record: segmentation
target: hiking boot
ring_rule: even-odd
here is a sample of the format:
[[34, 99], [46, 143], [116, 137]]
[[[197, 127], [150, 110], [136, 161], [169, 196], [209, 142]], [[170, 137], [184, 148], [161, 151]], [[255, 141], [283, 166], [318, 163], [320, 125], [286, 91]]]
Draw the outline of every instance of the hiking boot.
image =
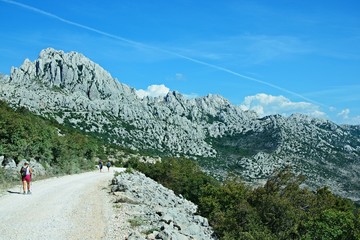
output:
[[25, 193], [27, 192], [23, 192], [23, 195], [27, 194]]
[[28, 194], [32, 194], [30, 190], [26, 193]]

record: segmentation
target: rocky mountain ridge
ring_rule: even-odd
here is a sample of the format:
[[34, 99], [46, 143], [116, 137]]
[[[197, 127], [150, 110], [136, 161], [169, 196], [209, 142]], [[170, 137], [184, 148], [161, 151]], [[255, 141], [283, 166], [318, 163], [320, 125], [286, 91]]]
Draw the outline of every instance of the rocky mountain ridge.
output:
[[291, 164], [295, 171], [306, 174], [309, 186], [316, 187], [327, 185], [336, 193], [356, 200], [360, 199], [360, 186], [359, 182], [360, 170], [360, 126], [341, 126], [326, 120], [312, 118], [298, 113], [288, 117], [276, 115], [259, 118], [254, 112], [242, 110], [219, 95], [210, 95], [193, 99], [188, 99], [178, 92], [170, 92], [164, 97], [140, 99], [133, 88], [119, 82], [97, 64], [79, 53], [73, 52], [67, 53], [49, 48], [41, 51], [38, 59], [33, 62], [27, 60], [18, 68], [12, 68], [10, 76], [0, 80], [0, 98], [5, 100], [15, 107], [23, 106], [40, 115], [88, 132], [96, 134], [109, 142], [133, 148], [154, 152], [161, 155], [183, 156], [198, 159], [204, 168], [215, 176], [222, 177], [229, 171], [234, 171], [250, 182], [262, 182], [276, 169]]

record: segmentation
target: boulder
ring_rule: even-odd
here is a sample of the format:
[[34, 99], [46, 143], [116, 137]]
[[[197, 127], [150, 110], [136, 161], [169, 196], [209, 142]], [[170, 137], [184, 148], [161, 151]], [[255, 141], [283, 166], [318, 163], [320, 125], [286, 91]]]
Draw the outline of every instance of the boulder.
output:
[[43, 176], [46, 175], [46, 171], [44, 167], [39, 162], [32, 158], [28, 161], [26, 159], [22, 159], [18, 164], [19, 168], [20, 171], [20, 169], [24, 164], [26, 162], [29, 162], [29, 165], [33, 171], [33, 177], [39, 176]]
[[5, 158], [2, 163], [2, 164], [5, 169], [5, 170], [9, 170], [16, 169], [17, 166], [15, 160], [11, 158]]

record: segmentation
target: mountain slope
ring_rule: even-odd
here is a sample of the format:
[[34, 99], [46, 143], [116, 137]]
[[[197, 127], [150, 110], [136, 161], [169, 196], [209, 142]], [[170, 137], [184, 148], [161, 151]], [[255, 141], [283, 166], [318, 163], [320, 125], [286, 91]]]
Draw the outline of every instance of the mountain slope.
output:
[[249, 181], [263, 181], [277, 168], [292, 164], [295, 171], [303, 173], [308, 177], [308, 186], [317, 187], [325, 184], [331, 187], [334, 192], [356, 200], [360, 199], [360, 186], [359, 182], [360, 170], [360, 131], [358, 126], [340, 126], [328, 121], [297, 114], [287, 118], [277, 115], [260, 118], [254, 113], [249, 111], [245, 112], [219, 95], [210, 95], [194, 99], [187, 99], [178, 92], [169, 92], [164, 98], [147, 98], [141, 99], [136, 96], [135, 90], [119, 82], [98, 65], [81, 54], [73, 52], [66, 53], [52, 49], [44, 49], [36, 61], [25, 60], [24, 64], [18, 68], [12, 68], [10, 77], [0, 80], [0, 97], [15, 106], [25, 106], [35, 113], [82, 130], [96, 134], [109, 142], [129, 147], [167, 155], [192, 157], [198, 159], [208, 171], [222, 178], [228, 171], [235, 171]]

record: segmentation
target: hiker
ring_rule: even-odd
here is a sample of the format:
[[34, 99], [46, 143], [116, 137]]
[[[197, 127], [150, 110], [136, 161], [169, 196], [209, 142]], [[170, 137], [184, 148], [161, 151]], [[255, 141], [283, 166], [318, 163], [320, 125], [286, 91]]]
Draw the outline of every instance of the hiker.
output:
[[108, 173], [111, 166], [111, 163], [109, 159], [106, 165], [108, 169]]
[[100, 172], [102, 172], [103, 164], [102, 160], [100, 158], [99, 162], [99, 166]]
[[28, 162], [25, 162], [23, 167], [21, 168], [20, 173], [22, 178], [23, 190], [23, 194], [31, 194], [30, 188], [30, 184], [32, 175], [32, 169], [30, 167]]

